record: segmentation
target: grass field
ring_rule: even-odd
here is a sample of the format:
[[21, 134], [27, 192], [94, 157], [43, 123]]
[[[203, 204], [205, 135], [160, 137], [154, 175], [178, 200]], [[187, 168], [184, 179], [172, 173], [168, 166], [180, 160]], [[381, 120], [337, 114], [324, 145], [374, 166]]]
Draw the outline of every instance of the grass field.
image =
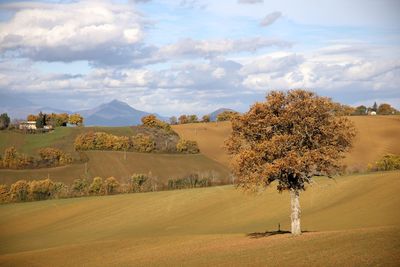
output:
[[[352, 150], [346, 155], [345, 163], [348, 167], [349, 171], [366, 171], [368, 164], [375, 162], [387, 153], [400, 154], [400, 116], [353, 116], [348, 118], [354, 122], [357, 132]], [[203, 154], [212, 159], [217, 161], [226, 166], [229, 166], [229, 158], [222, 146], [225, 140], [231, 132], [231, 127], [229, 122], [220, 122], [216, 123], [204, 123], [177, 125], [172, 127], [178, 134], [184, 138], [197, 141]]]
[[278, 222], [285, 231], [289, 228], [289, 193], [279, 194], [273, 187], [258, 195], [245, 194], [231, 186], [100, 197], [93, 197], [0, 205], [0, 266], [129, 266], [136, 265], [157, 266], [161, 265], [176, 266], [186, 265], [195, 266], [211, 266], [215, 265], [232, 266], [255, 265], [260, 266], [371, 266], [397, 266], [400, 261], [400, 215], [398, 211], [400, 196], [397, 192], [400, 187], [400, 171], [341, 177], [335, 181], [321, 177], [301, 195], [302, 215], [302, 229], [309, 231], [297, 239], [285, 234], [251, 239], [247, 234], [277, 229]]

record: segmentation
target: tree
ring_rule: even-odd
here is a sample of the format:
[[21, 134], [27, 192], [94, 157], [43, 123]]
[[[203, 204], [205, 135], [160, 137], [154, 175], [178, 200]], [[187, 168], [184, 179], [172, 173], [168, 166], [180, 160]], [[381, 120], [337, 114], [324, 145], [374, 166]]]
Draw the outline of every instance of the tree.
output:
[[367, 107], [363, 105], [357, 107], [356, 108], [353, 114], [356, 115], [366, 115], [367, 113]]
[[188, 120], [188, 123], [196, 123], [198, 122], [198, 118], [197, 115], [189, 115], [187, 116]]
[[0, 130], [7, 129], [10, 123], [10, 119], [7, 113], [4, 113], [0, 115]]
[[177, 122], [177, 118], [174, 116], [173, 116], [169, 118], [169, 121], [171, 125], [175, 125], [179, 122]]
[[171, 131], [171, 128], [169, 124], [165, 122], [158, 119], [155, 115], [151, 114], [152, 115], [148, 115], [141, 118], [142, 124], [144, 126], [152, 128], [164, 129], [167, 131]]
[[390, 104], [382, 103], [384, 104], [380, 104], [377, 110], [377, 114], [382, 115], [390, 115], [395, 113], [394, 107], [393, 109]]
[[210, 115], [204, 115], [202, 118], [202, 122], [210, 122]]
[[273, 91], [267, 95], [266, 101], [254, 104], [247, 113], [235, 117], [232, 121], [232, 133], [225, 144], [228, 151], [232, 156], [233, 173], [237, 176], [237, 186], [249, 190], [256, 190], [270, 185], [273, 181], [277, 181], [277, 190], [281, 192], [286, 190], [291, 192], [291, 231], [293, 235], [301, 235], [300, 222], [300, 208], [299, 197], [300, 191], [305, 190], [305, 185], [311, 182], [313, 177], [324, 175], [331, 177], [343, 170], [340, 161], [343, 157], [344, 152], [348, 151], [355, 133], [354, 125], [347, 118], [335, 115], [335, 104], [328, 98], [320, 97], [311, 92], [303, 90], [293, 90], [286, 92]]
[[231, 120], [235, 117], [239, 115], [239, 113], [234, 111], [225, 111], [217, 115], [217, 121], [226, 121]]
[[114, 177], [110, 177], [106, 179], [105, 178], [104, 185], [104, 190], [106, 195], [109, 195], [117, 193], [117, 191], [120, 186], [119, 182]]
[[69, 118], [68, 123], [76, 125], [76, 126], [84, 124], [83, 123], [84, 119], [80, 114], [76, 113], [69, 116]]
[[182, 115], [177, 119], [179, 120], [179, 124], [184, 124], [188, 123], [188, 119], [186, 115]]
[[40, 112], [37, 117], [36, 122], [36, 128], [39, 129], [44, 128], [44, 127], [46, 124], [46, 114], [45, 114], [41, 112]]
[[69, 120], [69, 116], [67, 113], [63, 113], [57, 114], [53, 113], [47, 116], [47, 121], [46, 123], [51, 125], [54, 127], [66, 126]]
[[372, 106], [371, 110], [377, 112], [378, 108], [377, 104], [378, 103], [374, 102], [373, 107]]
[[36, 121], [38, 117], [37, 115], [29, 114], [27, 117], [27, 121]]
[[180, 139], [176, 145], [177, 151], [183, 153], [196, 154], [200, 152], [197, 142], [195, 141]]

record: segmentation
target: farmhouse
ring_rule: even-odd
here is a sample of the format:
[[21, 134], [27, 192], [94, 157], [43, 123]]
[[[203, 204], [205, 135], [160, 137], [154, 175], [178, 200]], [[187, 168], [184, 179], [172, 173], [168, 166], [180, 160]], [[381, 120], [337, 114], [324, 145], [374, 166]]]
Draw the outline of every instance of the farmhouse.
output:
[[21, 122], [19, 125], [19, 129], [24, 130], [34, 130], [38, 129], [36, 127], [36, 121], [27, 121], [25, 122]]
[[[36, 123], [36, 121], [28, 121], [24, 122], [21, 122], [19, 125], [19, 129], [22, 130], [37, 130]], [[43, 128], [47, 130], [50, 130], [54, 128], [50, 125], [45, 125]]]

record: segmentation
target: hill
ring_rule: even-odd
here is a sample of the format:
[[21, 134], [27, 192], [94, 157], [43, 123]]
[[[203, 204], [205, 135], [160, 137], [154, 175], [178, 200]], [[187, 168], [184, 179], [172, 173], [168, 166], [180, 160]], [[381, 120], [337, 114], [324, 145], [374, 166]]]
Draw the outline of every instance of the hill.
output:
[[113, 266], [174, 266], [178, 265], [203, 266], [241, 266], [245, 265], [270, 266], [360, 266], [371, 265], [396, 266], [400, 260], [400, 214], [395, 212], [400, 204], [400, 197], [397, 191], [400, 186], [399, 171], [340, 177], [335, 181], [320, 177], [301, 196], [303, 230], [309, 230], [297, 239], [286, 234], [263, 237], [256, 232], [276, 230], [278, 222], [285, 231], [289, 228], [289, 193], [278, 194], [275, 188], [270, 188], [261, 194], [253, 195], [245, 194], [229, 186], [198, 189], [71, 199], [0, 205], [0, 265], [5, 266], [96, 266], [100, 265]]
[[[349, 171], [363, 171], [367, 169], [368, 165], [375, 162], [387, 153], [400, 154], [400, 116], [352, 116], [348, 118], [353, 121], [357, 130], [357, 135], [354, 141], [353, 147], [346, 157], [345, 162]], [[229, 158], [222, 146], [225, 140], [231, 132], [231, 127], [230, 122], [218, 122], [216, 123], [202, 123], [177, 125], [173, 126], [174, 131], [184, 138], [197, 141], [203, 154], [214, 160], [215, 160], [226, 166], [229, 166]]]
[[[85, 121], [84, 120], [85, 125], [92, 126], [121, 126], [136, 125], [141, 124], [141, 118], [145, 116], [152, 114], [147, 112], [146, 112], [135, 109], [126, 103], [118, 100], [113, 100], [111, 102], [99, 105], [99, 106], [89, 110], [83, 110], [78, 112], [84, 117]], [[167, 118], [154, 114], [161, 120], [167, 120]]]
[[[164, 182], [171, 178], [180, 178], [192, 174], [209, 175], [214, 177], [216, 181], [220, 181], [229, 177], [229, 171], [227, 167], [201, 154], [195, 155], [176, 154], [140, 153], [128, 152], [125, 157], [123, 152], [103, 151], [89, 151], [84, 153], [90, 158], [86, 167], [85, 164], [75, 164], [59, 167], [28, 170], [8, 170], [0, 169], [0, 184], [10, 184], [20, 179], [32, 180], [48, 177], [55, 181], [59, 181], [69, 184], [75, 179], [87, 176], [91, 178], [97, 176], [105, 178], [112, 176], [122, 181], [129, 177], [135, 173], [140, 173], [151, 174]], [[101, 131], [117, 135], [123, 135], [130, 136], [134, 135], [135, 131], [134, 127], [81, 127], [71, 128], [61, 127], [50, 133], [46, 134], [25, 134], [6, 131], [0, 132], [0, 151], [3, 152], [5, 148], [14, 145], [19, 151], [30, 155], [37, 156], [38, 148], [50, 146], [59, 148], [66, 152], [71, 153], [74, 157], [78, 157], [78, 153], [74, 151], [73, 144], [77, 135], [84, 132], [93, 131]]]

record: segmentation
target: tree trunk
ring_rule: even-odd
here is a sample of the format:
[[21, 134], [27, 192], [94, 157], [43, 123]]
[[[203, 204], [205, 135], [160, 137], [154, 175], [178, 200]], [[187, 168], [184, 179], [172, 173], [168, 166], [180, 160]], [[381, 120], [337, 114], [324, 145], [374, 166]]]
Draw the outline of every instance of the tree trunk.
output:
[[291, 218], [291, 231], [292, 235], [296, 236], [301, 234], [300, 221], [300, 212], [299, 191], [297, 190], [292, 190], [290, 191], [291, 199], [291, 211], [292, 209]]

